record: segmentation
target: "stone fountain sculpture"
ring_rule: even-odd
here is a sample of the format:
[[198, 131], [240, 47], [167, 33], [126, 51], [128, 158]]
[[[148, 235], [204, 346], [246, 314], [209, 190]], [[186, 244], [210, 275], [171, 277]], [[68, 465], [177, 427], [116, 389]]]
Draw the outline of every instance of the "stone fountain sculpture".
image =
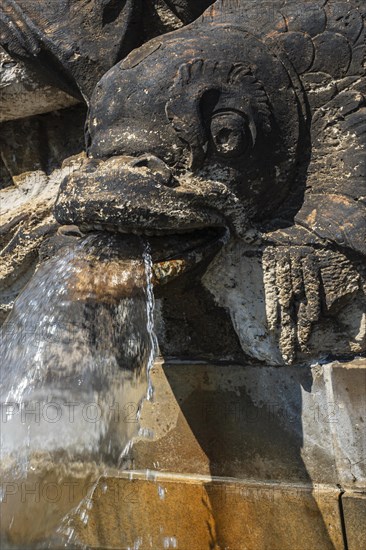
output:
[[[228, 310], [245, 356], [276, 364], [291, 363], [327, 355], [350, 355], [365, 351], [364, 302], [365, 207], [363, 198], [364, 178], [364, 26], [362, 10], [331, 3], [327, 8], [308, 2], [302, 15], [294, 5], [278, 6], [258, 17], [258, 11], [243, 3], [225, 2], [225, 7], [215, 3], [198, 21], [169, 35], [152, 39], [115, 65], [144, 38], [135, 28], [141, 24], [140, 2], [96, 4], [75, 16], [75, 5], [69, 2], [70, 19], [53, 12], [43, 13], [38, 3], [4, 2], [2, 45], [54, 85], [76, 98], [84, 97], [89, 105], [86, 131], [87, 157], [81, 168], [63, 181], [54, 213], [58, 222], [76, 225], [84, 232], [96, 227], [112, 231], [159, 234], [161, 242], [169, 234], [168, 258], [180, 258], [180, 246], [188, 252], [196, 248], [196, 259], [187, 260], [188, 267], [211, 259], [223, 243], [223, 233], [229, 228], [230, 242], [205, 275], [204, 284], [214, 295], [218, 304]], [[9, 241], [5, 254], [5, 263], [27, 255]], [[48, 231], [42, 223], [28, 237], [32, 249]], [[22, 215], [18, 232], [16, 214], [8, 221], [18, 241], [27, 223]], [[93, 33], [100, 34], [100, 41], [90, 40]], [[79, 31], [82, 19], [87, 30]], [[182, 234], [175, 243], [172, 234]], [[330, 52], [340, 51], [336, 59]]]
[[[32, 76], [42, 112], [84, 101], [88, 107], [85, 130], [86, 155], [75, 157], [52, 175], [42, 173], [38, 194], [11, 209], [0, 231], [10, 236], [4, 249], [4, 284], [14, 295], [29, 277], [40, 249], [42, 258], [79, 235], [94, 231], [144, 235], [150, 241], [155, 268], [158, 337], [162, 356], [268, 366], [308, 366], [317, 361], [353, 359], [366, 351], [366, 203], [366, 152], [365, 9], [363, 2], [277, 1], [254, 4], [250, 0], [148, 2], [148, 9], [136, 0], [85, 3], [80, 11], [76, 2], [65, 2], [65, 13], [55, 12], [50, 2], [43, 12], [39, 3], [3, 0], [1, 41], [13, 64], [21, 60]], [[14, 118], [16, 94], [7, 99], [4, 118]], [[4, 163], [16, 184], [19, 174], [12, 174], [4, 152]], [[2, 192], [10, 197], [12, 183]], [[59, 92], [49, 95], [50, 86]]]

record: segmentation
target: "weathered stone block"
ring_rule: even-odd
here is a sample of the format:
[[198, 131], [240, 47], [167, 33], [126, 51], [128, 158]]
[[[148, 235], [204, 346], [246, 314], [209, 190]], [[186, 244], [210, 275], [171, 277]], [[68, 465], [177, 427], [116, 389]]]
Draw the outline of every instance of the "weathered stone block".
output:
[[366, 541], [366, 493], [361, 491], [349, 492], [348, 491], [342, 495], [342, 505], [344, 517], [344, 521], [348, 547], [348, 550], [359, 550], [365, 547]]
[[335, 488], [322, 488], [316, 492], [306, 486], [256, 483], [214, 478], [186, 477], [131, 472], [122, 476], [101, 478], [87, 509], [81, 508], [71, 519], [70, 526], [74, 531], [75, 539], [92, 548], [153, 548], [157, 550], [168, 548], [178, 548], [184, 550], [259, 550], [311, 550], [318, 548], [333, 550], [343, 550], [343, 541], [338, 504], [339, 490]]

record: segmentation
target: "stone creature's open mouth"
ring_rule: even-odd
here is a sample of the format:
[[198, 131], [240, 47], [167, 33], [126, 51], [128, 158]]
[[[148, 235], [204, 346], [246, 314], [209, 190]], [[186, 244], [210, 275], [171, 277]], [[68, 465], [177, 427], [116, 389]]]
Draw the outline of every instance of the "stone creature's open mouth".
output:
[[170, 230], [149, 229], [139, 228], [126, 230], [122, 227], [106, 223], [89, 224], [84, 223], [79, 226], [80, 231], [85, 234], [99, 232], [116, 234], [122, 234], [125, 238], [131, 234], [141, 236], [148, 244], [152, 260], [153, 282], [160, 285], [165, 284], [200, 264], [207, 263], [214, 257], [226, 241], [230, 232], [224, 227], [209, 227], [190, 230], [177, 228], [174, 233]]
[[153, 275], [155, 283], [163, 284], [199, 265], [203, 267], [210, 262], [225, 242], [229, 233], [225, 211], [238, 208], [238, 202], [231, 204], [231, 196], [228, 192], [226, 186], [209, 181], [197, 181], [193, 178], [181, 178], [176, 186], [171, 185], [171, 171], [158, 157], [138, 158], [129, 158], [116, 156], [104, 161], [88, 159], [80, 168], [72, 173], [62, 182], [54, 210], [57, 221], [61, 224], [72, 224], [78, 228], [82, 234], [101, 233], [112, 235], [123, 240], [141, 238], [148, 243], [153, 263]]

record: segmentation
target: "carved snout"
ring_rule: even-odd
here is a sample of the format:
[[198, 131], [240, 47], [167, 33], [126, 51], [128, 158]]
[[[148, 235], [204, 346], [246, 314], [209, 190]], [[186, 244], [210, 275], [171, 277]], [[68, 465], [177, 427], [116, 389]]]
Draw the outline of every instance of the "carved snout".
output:
[[62, 224], [72, 224], [82, 228], [86, 225], [96, 229], [118, 230], [126, 233], [152, 230], [167, 232], [185, 231], [205, 227], [222, 227], [227, 225], [222, 206], [227, 200], [224, 189], [212, 189], [199, 184], [195, 179], [184, 183], [174, 179], [170, 170], [166, 164], [154, 155], [147, 154], [139, 157], [116, 156], [106, 160], [88, 160], [79, 170], [72, 173], [62, 182], [54, 210], [57, 221]]
[[237, 236], [249, 242], [257, 241], [258, 235], [248, 217], [247, 207], [225, 183], [188, 174], [182, 178], [173, 176], [168, 166], [155, 155], [145, 154], [138, 157], [124, 156], [111, 157], [107, 160], [88, 159], [80, 169], [71, 174], [62, 182], [54, 211], [57, 221], [61, 224], [78, 226], [82, 231], [103, 230], [125, 233], [148, 234], [163, 234], [182, 233], [198, 229], [217, 227], [228, 227]]
[[131, 160], [129, 165], [134, 168], [145, 168], [149, 171], [154, 175], [154, 179], [158, 180], [163, 185], [169, 187], [173, 187], [177, 186], [177, 182], [174, 179], [170, 168], [166, 165], [164, 161], [153, 155], [149, 154], [145, 154]]

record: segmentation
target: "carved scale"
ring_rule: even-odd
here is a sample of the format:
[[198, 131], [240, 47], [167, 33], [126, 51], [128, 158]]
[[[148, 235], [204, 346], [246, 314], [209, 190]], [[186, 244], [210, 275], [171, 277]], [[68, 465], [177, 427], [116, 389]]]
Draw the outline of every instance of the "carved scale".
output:
[[[299, 189], [282, 205], [277, 219], [272, 219], [263, 236], [268, 245], [263, 252], [264, 277], [267, 299], [267, 317], [270, 329], [274, 334], [279, 332], [280, 349], [285, 362], [295, 361], [296, 349], [306, 352], [313, 323], [317, 322], [322, 314], [330, 314], [365, 286], [366, 221], [366, 82], [365, 5], [361, 2], [280, 2], [255, 6], [251, 2], [228, 0], [214, 4], [205, 16], [224, 25], [237, 25], [258, 37], [280, 58], [291, 78], [311, 143], [311, 152], [307, 161], [303, 194]], [[294, 225], [287, 229], [269, 230], [271, 224], [288, 225], [295, 207]], [[299, 209], [296, 202], [300, 195], [305, 198]]]

